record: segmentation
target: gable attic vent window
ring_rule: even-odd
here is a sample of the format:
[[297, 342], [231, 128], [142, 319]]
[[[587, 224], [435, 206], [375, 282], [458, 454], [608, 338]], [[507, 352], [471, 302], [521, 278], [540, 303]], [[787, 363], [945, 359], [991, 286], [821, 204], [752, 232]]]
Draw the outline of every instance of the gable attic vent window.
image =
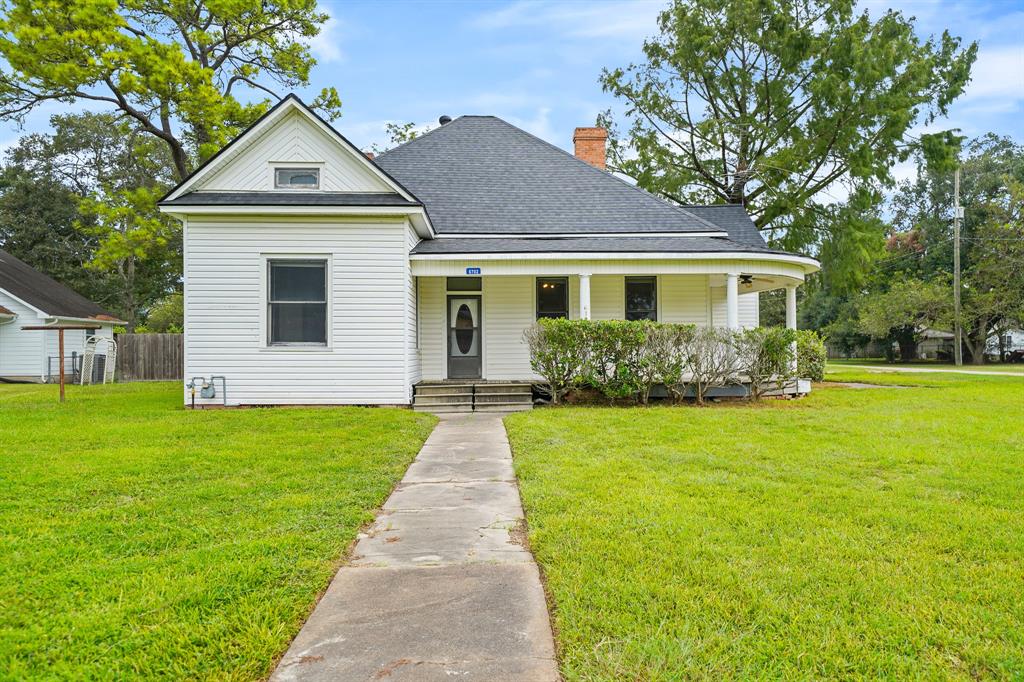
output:
[[320, 172], [318, 168], [275, 168], [275, 188], [282, 189], [299, 189], [312, 190], [319, 189]]

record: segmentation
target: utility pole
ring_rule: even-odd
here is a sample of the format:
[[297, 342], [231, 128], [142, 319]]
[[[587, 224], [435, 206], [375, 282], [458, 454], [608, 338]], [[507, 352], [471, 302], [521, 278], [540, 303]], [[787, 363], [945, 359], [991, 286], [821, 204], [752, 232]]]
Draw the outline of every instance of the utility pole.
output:
[[961, 284], [960, 243], [961, 219], [964, 213], [959, 201], [960, 189], [960, 169], [959, 164], [955, 170], [954, 181], [954, 270], [953, 276], [954, 296], [954, 329], [955, 339], [954, 356], [956, 366], [962, 366], [963, 362], [962, 353], [961, 296]]

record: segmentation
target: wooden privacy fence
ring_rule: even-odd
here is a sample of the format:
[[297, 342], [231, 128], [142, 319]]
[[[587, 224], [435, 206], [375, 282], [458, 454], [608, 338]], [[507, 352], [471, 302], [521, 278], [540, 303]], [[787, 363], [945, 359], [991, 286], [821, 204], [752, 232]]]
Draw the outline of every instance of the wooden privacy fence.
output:
[[183, 335], [170, 333], [153, 333], [151, 334], [121, 334], [116, 337], [117, 345], [117, 363], [116, 372], [117, 380], [127, 382], [136, 381], [183, 380]]

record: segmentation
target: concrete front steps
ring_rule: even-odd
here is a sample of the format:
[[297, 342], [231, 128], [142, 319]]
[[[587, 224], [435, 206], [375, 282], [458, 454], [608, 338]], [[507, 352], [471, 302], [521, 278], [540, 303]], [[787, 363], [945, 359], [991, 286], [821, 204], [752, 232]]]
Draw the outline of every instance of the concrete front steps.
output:
[[414, 387], [413, 410], [438, 414], [478, 412], [507, 412], [532, 410], [532, 384], [522, 382], [479, 382], [469, 381], [463, 382], [450, 381], [446, 382], [422, 382]]

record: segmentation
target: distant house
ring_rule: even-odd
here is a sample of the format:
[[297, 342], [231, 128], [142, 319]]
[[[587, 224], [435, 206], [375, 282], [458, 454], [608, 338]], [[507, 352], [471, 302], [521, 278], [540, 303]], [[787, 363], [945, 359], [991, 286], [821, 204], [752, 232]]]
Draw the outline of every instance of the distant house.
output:
[[527, 382], [536, 379], [522, 332], [539, 318], [646, 319], [735, 328], [758, 325], [758, 292], [786, 288], [788, 325], [796, 324], [796, 288], [819, 266], [815, 260], [769, 247], [742, 206], [676, 206], [625, 182], [604, 169], [606, 132], [599, 128], [577, 128], [574, 156], [494, 116], [441, 117], [439, 127], [372, 159], [294, 97], [290, 95], [167, 195], [159, 207], [184, 223], [185, 377], [225, 376], [230, 404], [411, 404], [415, 388], [425, 382], [490, 382]]
[[25, 331], [21, 327], [62, 323], [99, 324], [97, 331], [71, 330], [65, 332], [66, 372], [71, 373], [71, 355], [81, 355], [88, 337], [94, 335], [112, 337], [114, 325], [122, 322], [96, 304], [9, 254], [0, 248], [0, 379], [30, 381], [44, 381], [58, 376], [59, 359], [57, 333], [48, 331]]

